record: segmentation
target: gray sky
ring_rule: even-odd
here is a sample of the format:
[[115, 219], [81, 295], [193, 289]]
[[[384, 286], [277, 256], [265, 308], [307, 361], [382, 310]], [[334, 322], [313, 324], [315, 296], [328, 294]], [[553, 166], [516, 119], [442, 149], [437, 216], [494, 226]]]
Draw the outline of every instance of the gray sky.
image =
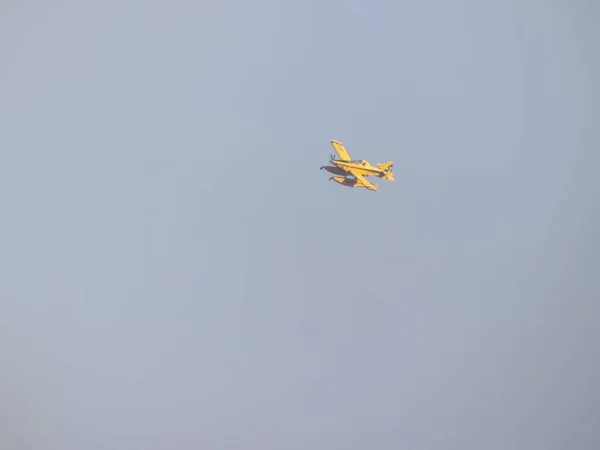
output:
[[[0, 9], [0, 201], [3, 209], [0, 225], [0, 440], [3, 450], [192, 449], [379, 449], [592, 450], [600, 446], [599, 257], [598, 155], [600, 9], [595, 1], [410, 1], [274, 0], [206, 2], [117, 0], [101, 2], [4, 2]], [[395, 162], [396, 183], [379, 180], [379, 193], [334, 185], [319, 168], [329, 160], [331, 138], [343, 141], [352, 157]]]

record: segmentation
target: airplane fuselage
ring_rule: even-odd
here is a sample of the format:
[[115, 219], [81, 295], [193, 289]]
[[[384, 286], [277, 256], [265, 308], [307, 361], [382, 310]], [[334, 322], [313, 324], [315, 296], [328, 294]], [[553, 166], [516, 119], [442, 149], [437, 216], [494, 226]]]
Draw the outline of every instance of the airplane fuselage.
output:
[[379, 177], [385, 175], [384, 171], [371, 165], [366, 161], [353, 161], [331, 160], [330, 162], [334, 166], [323, 166], [327, 171], [336, 175], [345, 176], [349, 174], [347, 169], [351, 169], [359, 173], [364, 176], [375, 176]]

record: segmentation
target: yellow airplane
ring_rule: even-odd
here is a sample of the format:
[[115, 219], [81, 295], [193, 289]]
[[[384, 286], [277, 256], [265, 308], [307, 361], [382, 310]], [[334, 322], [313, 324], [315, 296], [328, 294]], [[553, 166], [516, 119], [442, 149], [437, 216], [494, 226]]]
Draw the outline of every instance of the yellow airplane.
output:
[[327, 166], [320, 167], [337, 176], [332, 177], [328, 180], [333, 180], [342, 185], [352, 187], [364, 187], [373, 191], [377, 191], [378, 186], [369, 182], [365, 177], [370, 176], [374, 176], [392, 181], [394, 181], [393, 171], [392, 173], [393, 162], [390, 161], [372, 166], [368, 161], [362, 160], [352, 160], [345, 148], [340, 142], [332, 139], [331, 143], [340, 158], [335, 160], [335, 155], [331, 154], [330, 163], [333, 165]]

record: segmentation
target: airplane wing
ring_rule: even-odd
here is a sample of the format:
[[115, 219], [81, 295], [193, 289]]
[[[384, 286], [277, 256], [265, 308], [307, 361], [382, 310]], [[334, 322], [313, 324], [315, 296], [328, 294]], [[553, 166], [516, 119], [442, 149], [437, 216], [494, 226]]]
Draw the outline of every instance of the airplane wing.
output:
[[367, 189], [375, 191], [377, 190], [377, 185], [375, 185], [371, 183], [365, 178], [362, 175], [351, 169], [347, 171], [357, 179], [360, 183], [364, 185]]
[[351, 159], [343, 144], [335, 140], [332, 140], [331, 143], [335, 150], [338, 154], [341, 160], [345, 161], [349, 161]]

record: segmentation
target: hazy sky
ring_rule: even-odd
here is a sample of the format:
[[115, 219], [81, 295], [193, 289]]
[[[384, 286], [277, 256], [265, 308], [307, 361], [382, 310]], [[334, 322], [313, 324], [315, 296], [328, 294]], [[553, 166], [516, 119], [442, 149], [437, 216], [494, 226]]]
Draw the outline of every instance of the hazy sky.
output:
[[[314, 0], [296, 1], [7, 1], [0, 5], [0, 433], [1, 450], [151, 450], [174, 449], [247, 450], [363, 449], [592, 450], [600, 446], [600, 236], [600, 182], [594, 179], [600, 165], [600, 8], [595, 0], [401, 1]], [[331, 139], [343, 141], [352, 157], [377, 162], [394, 160], [395, 183], [377, 179], [378, 192], [343, 187], [328, 181], [330, 174], [318, 170], [332, 154]]]

